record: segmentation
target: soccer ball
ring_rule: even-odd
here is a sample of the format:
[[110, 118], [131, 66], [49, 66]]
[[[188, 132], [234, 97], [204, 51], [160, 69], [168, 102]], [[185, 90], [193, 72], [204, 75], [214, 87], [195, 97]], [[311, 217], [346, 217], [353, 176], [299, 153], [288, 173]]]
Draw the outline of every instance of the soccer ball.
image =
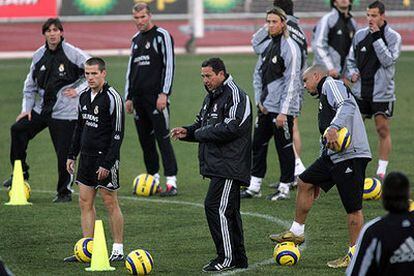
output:
[[152, 271], [154, 263], [152, 257], [148, 251], [142, 249], [138, 249], [131, 252], [130, 252], [126, 258], [125, 263], [126, 268], [129, 272], [130, 274], [135, 275], [146, 275], [150, 273]]
[[159, 184], [153, 176], [149, 174], [140, 174], [134, 179], [133, 184], [133, 194], [135, 194], [141, 196], [149, 196], [153, 195], [157, 192]]
[[[24, 181], [24, 189], [25, 195], [27, 200], [29, 200], [31, 195], [31, 188], [28, 182], [26, 181]], [[9, 197], [11, 198], [13, 193], [11, 187], [9, 189]]]
[[276, 245], [274, 249], [273, 256], [273, 257], [277, 264], [281, 265], [282, 266], [292, 266], [296, 264], [299, 260], [301, 255], [298, 246], [296, 245], [292, 242], [284, 242]]
[[382, 191], [381, 188], [381, 181], [375, 178], [365, 178], [364, 185], [363, 199], [366, 200], [377, 200], [381, 198]]
[[[341, 152], [348, 148], [350, 146], [351, 142], [351, 134], [345, 126], [337, 131], [338, 139], [337, 138], [338, 145], [335, 145], [334, 149], [332, 149], [336, 152]], [[325, 136], [329, 128], [327, 128], [324, 133], [323, 136], [323, 143], [325, 146], [326, 142], [327, 144]]]
[[89, 263], [91, 260], [93, 249], [93, 239], [91, 238], [82, 238], [75, 244], [74, 249], [74, 254], [76, 258], [79, 262]]

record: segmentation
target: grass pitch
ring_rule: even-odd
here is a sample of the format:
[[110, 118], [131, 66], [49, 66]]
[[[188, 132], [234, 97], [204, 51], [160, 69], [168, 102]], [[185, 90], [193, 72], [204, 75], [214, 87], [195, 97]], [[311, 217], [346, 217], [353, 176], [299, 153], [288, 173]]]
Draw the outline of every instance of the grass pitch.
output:
[[[140, 248], [146, 249], [152, 254], [155, 263], [153, 273], [159, 275], [199, 275], [204, 264], [216, 255], [204, 215], [203, 202], [208, 183], [199, 176], [196, 144], [177, 142], [173, 143], [179, 167], [178, 180], [179, 196], [162, 200], [158, 197], [138, 198], [132, 195], [132, 179], [145, 170], [132, 117], [128, 115], [126, 121], [126, 132], [121, 154], [121, 180], [120, 201], [125, 220], [125, 253]], [[71, 254], [76, 241], [81, 238], [80, 213], [76, 196], [71, 204], [55, 204], [51, 202], [55, 192], [57, 179], [55, 154], [47, 129], [30, 142], [28, 153], [28, 162], [31, 167], [32, 206], [12, 207], [3, 205], [9, 199], [4, 189], [0, 190], [0, 255], [11, 270], [17, 275], [86, 275], [85, 264], [63, 264], [62, 259]], [[273, 247], [267, 237], [270, 233], [282, 231], [289, 225], [294, 214], [294, 192], [289, 200], [278, 202], [270, 202], [262, 198], [242, 201], [242, 207], [246, 247], [250, 268], [243, 275], [269, 275], [275, 273], [286, 275], [342, 275], [345, 270], [331, 270], [326, 265], [327, 261], [344, 255], [347, 248], [346, 214], [342, 207], [336, 190], [332, 189], [329, 194], [323, 194], [313, 207], [306, 225], [307, 242], [298, 265], [291, 267], [279, 267], [271, 261]], [[411, 147], [414, 118], [411, 114], [413, 101], [412, 97], [414, 53], [403, 53], [397, 65], [397, 99], [394, 116], [391, 123], [393, 143], [393, 150], [390, 160], [389, 170], [402, 170], [413, 180]], [[9, 153], [10, 139], [9, 128], [20, 111], [22, 86], [29, 67], [30, 60], [1, 60], [0, 65], [0, 78], [2, 85], [0, 108], [0, 180], [6, 179], [10, 175]], [[200, 75], [200, 65], [206, 56], [178, 56], [171, 110], [171, 127], [190, 124], [199, 110], [204, 93]], [[300, 121], [302, 140], [302, 160], [307, 166], [318, 156], [317, 101], [306, 95], [304, 107]], [[226, 65], [238, 84], [253, 97], [251, 77], [256, 59], [254, 55], [222, 55]], [[106, 58], [108, 65], [108, 82], [123, 94], [127, 57]], [[265, 195], [273, 192], [267, 185], [278, 180], [279, 170], [275, 147], [271, 145], [268, 156], [268, 170], [261, 193]], [[367, 175], [374, 175], [377, 162], [377, 139], [373, 122], [367, 120], [367, 128], [374, 158], [368, 168]], [[109, 251], [113, 245], [105, 209], [99, 196], [96, 201], [98, 218], [103, 219]], [[384, 213], [379, 201], [363, 203], [366, 221]], [[115, 272], [101, 274], [120, 275], [127, 273], [123, 263], [117, 263]]]

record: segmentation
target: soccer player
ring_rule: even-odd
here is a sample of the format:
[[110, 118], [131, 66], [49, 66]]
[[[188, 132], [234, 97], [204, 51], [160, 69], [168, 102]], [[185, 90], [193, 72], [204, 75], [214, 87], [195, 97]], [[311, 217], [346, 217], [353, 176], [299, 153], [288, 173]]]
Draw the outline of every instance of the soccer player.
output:
[[236, 84], [231, 76], [227, 72], [223, 61], [218, 58], [210, 58], [202, 63], [201, 74], [207, 94], [194, 124], [186, 127], [178, 127], [171, 130], [172, 139], [177, 139], [199, 143], [199, 151], [200, 173], [205, 177], [210, 178], [210, 183], [205, 200], [205, 211], [211, 235], [215, 244], [217, 256], [203, 267], [203, 272], [220, 272], [235, 268], [248, 268], [248, 260], [245, 252], [242, 223], [240, 212], [240, 186], [248, 184], [250, 179], [251, 153], [251, 134], [252, 120], [250, 99]]
[[[266, 19], [268, 26], [268, 34], [271, 38], [265, 50], [261, 55], [260, 65], [256, 66], [255, 73], [261, 80], [261, 91], [256, 93], [256, 100], [258, 108], [258, 116], [254, 131], [253, 146], [253, 163], [251, 171], [250, 187], [241, 195], [245, 197], [256, 196], [260, 193], [260, 186], [266, 172], [266, 159], [269, 140], [274, 137], [279, 160], [281, 174], [279, 186], [277, 192], [267, 197], [271, 200], [279, 200], [288, 198], [290, 187], [294, 181], [295, 158], [292, 139], [293, 129], [293, 117], [299, 113], [300, 103], [300, 95], [302, 88], [300, 76], [301, 75], [302, 57], [301, 52], [297, 44], [291, 39], [287, 30], [287, 18], [285, 13], [282, 9], [275, 7], [267, 12]], [[254, 36], [254, 40], [259, 38]]]
[[159, 195], [164, 196], [173, 196], [177, 195], [177, 185], [176, 181], [177, 167], [176, 160], [169, 136], [169, 97], [171, 93], [174, 71], [174, 42], [172, 37], [166, 30], [155, 25], [152, 21], [152, 15], [147, 4], [139, 2], [133, 6], [133, 14], [134, 20], [138, 29], [138, 33], [132, 38], [131, 53], [127, 71], [125, 92], [126, 104], [126, 111], [131, 114], [135, 111], [134, 119], [139, 139], [143, 152], [146, 169], [148, 173], [154, 176], [157, 181], [159, 181], [159, 159], [156, 146], [156, 140], [161, 154], [166, 180], [166, 189]]
[[315, 27], [312, 40], [312, 47], [314, 54], [314, 64], [323, 64], [329, 69], [329, 75], [335, 78], [339, 78], [343, 75], [346, 62], [345, 62], [357, 27], [356, 22], [353, 18], [350, 12], [352, 5], [352, 0], [331, 0], [331, 4], [332, 10], [327, 14], [322, 17]]
[[388, 211], [387, 215], [372, 220], [365, 225], [359, 236], [356, 251], [351, 263], [347, 270], [347, 275], [411, 275], [414, 270], [414, 214], [408, 211], [409, 207], [410, 185], [407, 176], [399, 172], [392, 172], [386, 176], [382, 189], [382, 196], [384, 209]]
[[353, 94], [357, 97], [357, 101], [360, 110], [365, 118], [369, 118], [374, 117], [376, 129], [379, 138], [378, 149], [379, 159], [376, 174], [380, 179], [384, 179], [392, 146], [390, 127], [390, 119], [393, 115], [393, 109], [396, 98], [394, 77], [395, 73], [395, 65], [401, 50], [401, 36], [386, 23], [385, 16], [385, 6], [381, 1], [376, 1], [368, 6], [367, 13], [368, 27], [359, 30], [355, 35], [347, 62], [348, 69], [347, 76], [353, 84], [352, 89]]
[[[304, 242], [305, 221], [314, 201], [318, 196], [321, 187], [326, 193], [336, 184], [343, 205], [347, 213], [347, 219], [349, 235], [349, 251], [353, 252], [357, 237], [363, 224], [362, 200], [366, 166], [371, 158], [370, 150], [364, 124], [356, 102], [349, 90], [342, 81], [336, 80], [329, 76], [327, 68], [323, 65], [316, 64], [307, 69], [303, 75], [303, 80], [306, 88], [310, 94], [319, 97], [319, 103], [318, 124], [321, 135], [325, 133], [326, 145], [322, 150], [321, 156], [299, 176], [295, 218], [290, 229], [279, 234], [270, 235], [270, 239], [276, 242], [290, 241], [300, 244]], [[350, 131], [352, 139], [349, 148], [337, 153], [332, 150], [337, 144], [337, 131], [345, 126]], [[346, 267], [350, 261], [348, 254], [344, 257], [328, 262], [328, 266], [333, 268]]]
[[[83, 236], [93, 238], [96, 213], [94, 203], [98, 190], [107, 209], [114, 242], [110, 261], [118, 261], [123, 260], [123, 228], [124, 222], [117, 198], [117, 191], [120, 187], [119, 182], [119, 171], [120, 149], [124, 134], [124, 110], [122, 98], [115, 89], [106, 82], [106, 74], [105, 62], [100, 58], [94, 57], [87, 60], [85, 64], [85, 76], [89, 86], [80, 96], [79, 105], [79, 116], [67, 161], [67, 171], [73, 175], [76, 157], [80, 154], [79, 164], [76, 179], [79, 189], [79, 204], [81, 211], [81, 224]], [[76, 261], [74, 255], [64, 259], [65, 263]]]
[[[290, 0], [276, 0], [272, 3], [283, 10], [287, 15], [286, 26], [290, 36], [298, 45], [301, 51], [301, 70], [303, 71], [307, 66], [306, 62], [307, 58], [307, 46], [306, 37], [302, 29], [299, 25], [298, 18], [293, 15], [293, 2]], [[255, 52], [258, 56], [258, 60], [256, 66], [253, 77], [253, 83], [255, 94], [255, 101], [257, 106], [260, 101], [260, 97], [262, 92], [262, 78], [260, 72], [262, 64], [262, 60], [271, 41], [268, 24], [266, 24], [253, 35], [252, 41], [252, 45]], [[299, 134], [298, 121], [299, 112], [294, 116], [293, 127], [293, 139], [295, 158], [295, 166], [294, 175], [296, 180], [298, 175], [302, 173], [305, 169], [300, 157], [301, 145], [300, 132]], [[261, 197], [261, 186], [263, 179], [263, 177], [252, 176], [249, 188], [241, 191], [241, 197], [246, 198]], [[304, 89], [300, 89], [300, 109], [302, 105]], [[267, 148], [267, 144], [262, 146]], [[299, 87], [303, 87], [302, 83]]]
[[[57, 194], [53, 201], [55, 203], [67, 202], [71, 201], [72, 187], [73, 178], [66, 170], [66, 160], [73, 132], [77, 118], [77, 108], [80, 91], [87, 87], [84, 78], [84, 62], [90, 57], [84, 52], [63, 40], [63, 26], [59, 18], [49, 18], [42, 26], [42, 32], [47, 42], [34, 53], [29, 72], [24, 83], [22, 107], [21, 113], [17, 116], [16, 121], [11, 127], [11, 143], [10, 160], [13, 167], [15, 160], [21, 160], [24, 177], [27, 181], [29, 177], [29, 167], [26, 161], [28, 143], [45, 128], [49, 128], [50, 135], [56, 152], [58, 164], [58, 173]], [[10, 187], [12, 183], [12, 177], [3, 182], [5, 187]]]

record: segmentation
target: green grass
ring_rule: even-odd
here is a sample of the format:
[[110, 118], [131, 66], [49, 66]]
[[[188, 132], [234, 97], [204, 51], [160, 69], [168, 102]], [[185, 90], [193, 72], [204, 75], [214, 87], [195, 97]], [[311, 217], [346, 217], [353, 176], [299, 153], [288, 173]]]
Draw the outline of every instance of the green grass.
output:
[[[198, 275], [203, 265], [215, 255], [214, 246], [209, 233], [202, 206], [208, 183], [199, 176], [196, 144], [174, 142], [179, 169], [178, 178], [179, 196], [166, 200], [156, 197], [144, 199], [131, 196], [131, 182], [136, 175], [145, 171], [136, 133], [131, 116], [127, 116], [126, 133], [121, 155], [121, 180], [120, 201], [125, 220], [125, 239], [124, 246], [126, 252], [141, 248], [149, 250], [155, 260], [154, 275]], [[60, 205], [52, 204], [57, 179], [55, 154], [48, 131], [43, 131], [29, 144], [28, 161], [31, 167], [32, 206], [12, 207], [2, 204], [8, 200], [7, 192], [0, 189], [0, 256], [16, 275], [83, 275], [85, 264], [63, 264], [62, 259], [71, 253], [74, 244], [81, 237], [80, 222], [80, 213], [75, 195], [73, 203]], [[270, 233], [282, 231], [284, 227], [277, 219], [289, 224], [294, 214], [294, 198], [281, 202], [268, 202], [262, 198], [242, 201], [242, 206], [246, 248], [250, 264], [253, 268], [243, 275], [269, 275], [276, 272], [285, 275], [341, 275], [345, 270], [331, 270], [326, 267], [326, 261], [345, 254], [347, 243], [346, 215], [334, 188], [330, 193], [322, 195], [313, 207], [306, 225], [307, 245], [297, 266], [286, 268], [272, 264], [254, 265], [270, 259], [273, 248], [267, 237]], [[398, 62], [396, 80], [398, 97], [392, 122], [393, 150], [390, 160], [389, 170], [403, 170], [413, 179], [412, 165], [413, 159], [410, 148], [413, 137], [414, 116], [410, 115], [413, 104], [412, 89], [414, 85], [412, 65], [414, 60], [414, 53], [404, 53]], [[20, 111], [22, 86], [29, 66], [30, 60], [1, 60], [0, 65], [0, 78], [2, 86], [0, 109], [0, 180], [7, 178], [11, 169], [8, 158], [10, 141], [9, 128]], [[204, 95], [199, 67], [205, 56], [178, 56], [171, 110], [171, 126], [185, 125], [193, 121]], [[318, 156], [317, 101], [306, 96], [300, 127], [303, 145], [302, 160], [308, 165]], [[256, 58], [252, 55], [224, 55], [223, 59], [238, 84], [253, 96], [251, 78]], [[127, 57], [107, 58], [110, 84], [122, 92], [124, 85], [124, 75]], [[272, 191], [266, 185], [278, 179], [279, 171], [275, 148], [271, 145], [268, 157], [268, 171], [262, 191], [265, 195]], [[377, 161], [376, 146], [377, 139], [373, 122], [368, 120], [367, 128], [374, 158], [368, 168], [368, 175], [374, 175]], [[364, 212], [367, 220], [383, 214], [380, 202], [364, 202]], [[103, 219], [109, 250], [112, 243], [106, 212], [99, 197], [97, 203], [98, 218]], [[122, 264], [115, 264], [117, 271], [105, 274], [117, 275], [127, 273]]]

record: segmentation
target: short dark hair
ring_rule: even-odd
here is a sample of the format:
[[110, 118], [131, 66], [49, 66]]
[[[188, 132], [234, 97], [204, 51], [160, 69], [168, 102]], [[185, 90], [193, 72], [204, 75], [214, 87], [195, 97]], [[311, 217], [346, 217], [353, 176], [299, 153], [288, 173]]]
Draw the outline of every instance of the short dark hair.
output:
[[51, 25], [55, 25], [62, 33], [63, 31], [63, 26], [59, 18], [49, 18], [42, 26], [42, 34], [44, 35]]
[[201, 66], [204, 67], [211, 67], [214, 73], [217, 74], [221, 71], [223, 71], [225, 75], [227, 75], [226, 68], [224, 63], [221, 59], [217, 57], [213, 57], [204, 61], [203, 62]]
[[146, 9], [148, 14], [152, 13], [151, 12], [150, 8], [148, 4], [144, 2], [138, 2], [133, 6], [132, 11], [135, 12], [139, 12], [145, 9]]
[[383, 184], [382, 191], [382, 196], [384, 209], [392, 213], [399, 213], [408, 211], [409, 207], [409, 190], [410, 186], [409, 181], [406, 175], [400, 172], [390, 172], [386, 177]]
[[368, 9], [371, 9], [378, 8], [381, 15], [385, 13], [385, 7], [384, 3], [383, 3], [380, 1], [374, 1], [374, 2], [368, 5]]
[[98, 65], [98, 67], [101, 72], [105, 70], [106, 70], [106, 66], [105, 62], [102, 58], [98, 57], [91, 57], [93, 58], [89, 58], [85, 63], [85, 65], [91, 66], [96, 65]]
[[282, 9], [287, 15], [293, 15], [293, 11], [294, 5], [292, 0], [274, 0], [273, 3], [273, 5], [278, 7]]

